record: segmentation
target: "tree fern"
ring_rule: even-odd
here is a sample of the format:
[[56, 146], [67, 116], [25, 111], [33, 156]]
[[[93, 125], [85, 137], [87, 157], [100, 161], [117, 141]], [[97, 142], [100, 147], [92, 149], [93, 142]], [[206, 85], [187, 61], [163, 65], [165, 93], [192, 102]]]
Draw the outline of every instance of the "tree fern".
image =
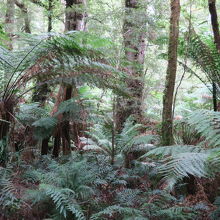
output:
[[[220, 75], [219, 73], [220, 69], [220, 63], [219, 54], [214, 43], [212, 38], [209, 36], [200, 36], [196, 34], [194, 30], [191, 30], [191, 34], [188, 49], [188, 54], [189, 56], [197, 66], [201, 68], [202, 70], [206, 75], [207, 80], [212, 84], [214, 81], [218, 86], [216, 87], [219, 87], [219, 83]], [[186, 47], [185, 42], [187, 42], [183, 39], [182, 44], [184, 48]], [[196, 75], [200, 80], [201, 80], [200, 76]], [[203, 83], [206, 81], [202, 80]], [[220, 90], [217, 88], [218, 92]]]
[[[132, 118], [128, 118], [125, 123], [121, 133], [115, 136], [115, 145], [114, 154], [117, 155], [121, 154], [126, 156], [130, 151], [146, 150], [147, 148], [146, 144], [156, 139], [156, 136], [152, 135], [139, 135], [139, 129], [143, 126], [139, 124], [134, 124]], [[92, 150], [101, 152], [111, 157], [113, 148], [112, 147], [112, 122], [108, 123], [110, 124], [104, 124], [106, 123], [94, 125], [87, 134], [88, 134], [89, 138], [83, 138], [81, 139], [85, 145], [84, 148], [85, 149], [92, 151]]]

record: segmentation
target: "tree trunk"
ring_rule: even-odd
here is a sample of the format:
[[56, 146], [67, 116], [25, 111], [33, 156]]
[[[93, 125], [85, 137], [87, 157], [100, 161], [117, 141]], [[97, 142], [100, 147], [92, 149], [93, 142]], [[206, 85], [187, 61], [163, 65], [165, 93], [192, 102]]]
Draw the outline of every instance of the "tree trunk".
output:
[[57, 158], [59, 155], [60, 147], [61, 143], [61, 139], [59, 131], [59, 129], [55, 136], [54, 140], [54, 144], [53, 151], [52, 153], [53, 157]]
[[47, 155], [48, 154], [49, 146], [49, 139], [51, 138], [46, 138], [42, 141], [41, 154], [42, 155]]
[[7, 138], [9, 132], [11, 120], [11, 115], [13, 115], [14, 107], [14, 100], [12, 99], [7, 99], [9, 100], [4, 101], [6, 100], [0, 102], [0, 140]]
[[18, 8], [19, 7], [21, 10], [23, 15], [24, 21], [24, 31], [27, 33], [31, 33], [30, 22], [28, 12], [28, 10], [24, 3], [17, 1], [19, 0], [14, 0], [14, 1]]
[[[65, 17], [66, 15], [65, 26], [65, 31], [70, 31], [74, 30], [79, 31], [84, 31], [85, 29], [85, 23], [86, 13], [80, 8], [77, 9], [77, 6], [81, 7], [85, 7], [86, 3], [86, 0], [66, 0], [66, 10]], [[70, 123], [68, 120], [64, 120], [61, 124], [61, 130], [63, 147], [63, 154], [66, 155], [70, 153], [71, 152], [70, 145]], [[63, 102], [72, 98], [72, 92], [74, 87], [76, 88], [73, 81], [71, 85], [64, 84], [66, 85], [62, 85], [60, 86], [64, 88], [59, 90], [64, 92], [64, 95], [61, 95], [64, 97]], [[76, 146], [78, 143], [78, 137], [73, 137]], [[77, 124], [74, 123], [74, 126], [76, 126], [76, 129], [74, 128], [75, 131], [77, 128]], [[79, 132], [74, 132], [75, 135]]]
[[5, 18], [5, 25], [6, 23], [5, 27], [6, 33], [8, 33], [10, 40], [11, 41], [7, 42], [7, 47], [8, 45], [9, 49], [13, 49], [13, 37], [14, 27], [14, 23], [15, 7], [14, 0], [7, 0], [7, 6]]
[[[218, 19], [216, 5], [216, 0], [208, 0], [209, 11], [211, 16], [211, 20], [213, 32], [214, 38], [214, 42], [219, 53], [220, 53], [220, 35]], [[215, 82], [215, 80], [213, 80], [213, 103], [214, 111], [217, 111], [218, 109], [218, 103], [217, 90], [217, 86]]]
[[163, 101], [162, 125], [162, 144], [166, 146], [171, 145], [174, 143], [173, 134], [173, 116], [172, 112], [173, 106], [173, 100], [175, 84], [177, 67], [177, 53], [178, 43], [179, 29], [180, 7], [180, 1], [178, 0], [171, 0], [171, 8], [170, 29], [169, 37], [168, 58], [168, 64], [167, 71]]
[[[116, 126], [116, 131], [120, 132], [126, 119], [130, 116], [133, 115], [136, 121], [140, 122], [143, 117], [142, 106], [142, 99], [144, 87], [143, 77], [144, 63], [146, 44], [145, 40], [146, 36], [146, 19], [143, 19], [146, 17], [146, 13], [144, 9], [139, 4], [139, 0], [125, 0], [125, 14], [123, 30], [123, 34], [125, 50], [125, 58], [128, 63], [126, 67], [127, 77], [126, 81], [126, 85], [132, 97], [131, 99], [127, 99], [119, 97], [117, 101]], [[141, 31], [139, 30], [141, 26]]]
[[[65, 120], [61, 123], [62, 130], [61, 130], [63, 142], [63, 154], [66, 155], [70, 154], [71, 153], [70, 132], [70, 124], [68, 119], [64, 119]], [[70, 99], [71, 99], [72, 95], [72, 93], [73, 87], [71, 85], [67, 85], [64, 90], [65, 96], [64, 101], [66, 101]], [[66, 115], [64, 113], [64, 118], [65, 118]]]
[[212, 93], [213, 105], [213, 109], [214, 111], [218, 111], [218, 102], [217, 91], [217, 87], [215, 82], [213, 81], [212, 85], [213, 91], [212, 90], [213, 95]]
[[[86, 0], [66, 0], [66, 10], [65, 17], [66, 15], [65, 26], [65, 31], [70, 31], [74, 30], [81, 31], [85, 31], [86, 25], [85, 27], [85, 23], [86, 13], [81, 11], [83, 10], [79, 8], [81, 7], [86, 5]], [[77, 7], [78, 5], [79, 7], [78, 9]], [[76, 11], [75, 9], [76, 8]]]
[[53, 8], [53, 0], [48, 0], [48, 32], [51, 32], [53, 27], [52, 26], [52, 22]]
[[[60, 122], [57, 127], [56, 131], [54, 135], [54, 141], [53, 154], [52, 152], [53, 156], [53, 157], [57, 157], [59, 156], [61, 141], [61, 127]], [[62, 86], [60, 86], [57, 96], [55, 106], [54, 104], [53, 111], [51, 113], [52, 117], [58, 110], [58, 108], [60, 104], [64, 99], [64, 87]], [[63, 120], [62, 119], [62, 115], [59, 115], [58, 118], [59, 121]]]
[[216, 6], [216, 0], [208, 0], [209, 7], [209, 11], [211, 16], [211, 20], [212, 26], [214, 37], [214, 42], [216, 45], [216, 49], [217, 47], [219, 54], [220, 52], [220, 37], [219, 26], [217, 13]]

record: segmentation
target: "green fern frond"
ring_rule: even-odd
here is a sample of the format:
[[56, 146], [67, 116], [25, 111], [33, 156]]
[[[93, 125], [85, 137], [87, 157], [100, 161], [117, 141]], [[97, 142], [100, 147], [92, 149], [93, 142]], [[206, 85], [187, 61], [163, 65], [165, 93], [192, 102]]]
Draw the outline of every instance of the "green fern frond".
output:
[[152, 215], [156, 217], [161, 217], [165, 220], [193, 220], [195, 219], [197, 215], [193, 209], [188, 207], [175, 206], [170, 208], [159, 210], [155, 213]]
[[49, 185], [43, 184], [40, 185], [40, 190], [43, 190], [47, 196], [48, 196], [51, 198], [60, 214], [64, 216], [64, 218], [66, 218], [69, 210], [78, 220], [85, 220], [85, 219], [84, 215], [80, 209], [80, 208], [75, 200], [71, 199], [71, 203], [69, 203], [70, 201], [70, 197], [74, 198], [75, 194], [72, 190], [64, 188], [60, 188], [62, 189]]
[[159, 172], [162, 173], [163, 176], [168, 179], [171, 177], [172, 178], [180, 178], [187, 177], [191, 175], [199, 177], [206, 177], [207, 175], [206, 165], [208, 156], [207, 153], [180, 153], [180, 154], [172, 156], [167, 158], [165, 163], [158, 168]]
[[208, 143], [210, 147], [215, 148], [213, 147], [218, 147], [220, 144], [220, 113], [218, 112], [211, 111], [207, 110], [197, 110], [190, 114], [188, 118], [187, 123], [195, 128]]
[[190, 152], [192, 153], [196, 153], [205, 152], [203, 151], [205, 150], [198, 146], [188, 145], [190, 146], [184, 145], [177, 145], [173, 146], [169, 146], [161, 147], [157, 147], [151, 150], [140, 158], [141, 159], [148, 157], [164, 158], [168, 156], [174, 156], [182, 153], [186, 153]]
[[34, 134], [37, 139], [42, 140], [50, 136], [52, 133], [58, 122], [57, 118], [53, 117], [45, 117], [47, 118], [42, 118], [34, 122], [32, 125], [34, 128]]
[[107, 216], [112, 217], [116, 214], [118, 213], [119, 214], [123, 217], [129, 216], [133, 216], [134, 218], [140, 216], [142, 216], [143, 213], [140, 211], [136, 209], [127, 207], [123, 207], [116, 205], [112, 206], [110, 206], [99, 212], [91, 216], [91, 220], [101, 219], [105, 219], [104, 216]]

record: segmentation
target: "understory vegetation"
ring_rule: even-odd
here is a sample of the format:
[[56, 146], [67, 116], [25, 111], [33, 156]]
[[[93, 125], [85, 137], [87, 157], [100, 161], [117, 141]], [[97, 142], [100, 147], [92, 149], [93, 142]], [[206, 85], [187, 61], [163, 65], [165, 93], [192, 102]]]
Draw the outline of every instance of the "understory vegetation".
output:
[[220, 3], [214, 0], [152, 0], [2, 0], [0, 4], [0, 199], [0, 220], [191, 220], [220, 220], [220, 101], [220, 36], [218, 14]]

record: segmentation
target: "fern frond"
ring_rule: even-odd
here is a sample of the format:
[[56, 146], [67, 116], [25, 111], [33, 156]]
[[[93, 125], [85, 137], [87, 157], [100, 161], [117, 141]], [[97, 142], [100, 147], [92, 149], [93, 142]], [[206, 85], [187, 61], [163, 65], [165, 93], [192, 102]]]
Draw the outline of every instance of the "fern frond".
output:
[[220, 113], [218, 112], [211, 111], [207, 110], [197, 110], [190, 114], [188, 117], [187, 123], [195, 128], [201, 135], [201, 136], [205, 138], [208, 143], [210, 147], [215, 148], [213, 147], [218, 147], [220, 144]]
[[204, 152], [205, 150], [198, 146], [188, 145], [190, 146], [184, 145], [176, 145], [174, 146], [169, 146], [161, 147], [157, 147], [151, 150], [140, 158], [141, 159], [148, 157], [151, 157], [164, 158], [168, 156], [174, 156], [183, 153], [189, 153], [187, 152], [196, 153]]
[[[43, 190], [47, 196], [48, 196], [51, 198], [60, 214], [61, 214], [66, 218], [69, 210], [78, 220], [85, 220], [84, 214], [81, 212], [80, 208], [75, 200], [73, 200], [75, 194], [72, 190], [63, 188], [57, 188], [53, 186], [44, 184], [41, 184], [40, 186], [40, 190]], [[70, 204], [70, 199], [69, 199], [70, 195], [72, 197], [71, 202]]]
[[91, 220], [101, 219], [105, 219], [101, 217], [107, 216], [112, 217], [116, 214], [118, 213], [119, 214], [122, 216], [133, 216], [134, 218], [138, 216], [141, 216], [143, 213], [140, 211], [136, 209], [127, 207], [123, 207], [117, 205], [111, 206], [110, 206], [99, 212], [91, 216]]
[[191, 220], [195, 219], [197, 215], [193, 209], [188, 207], [175, 206], [170, 208], [159, 210], [155, 213], [154, 212], [153, 216], [158, 217], [162, 217], [163, 219], [172, 220]]
[[58, 121], [57, 118], [53, 117], [45, 117], [47, 118], [42, 118], [34, 122], [32, 125], [34, 128], [34, 134], [37, 139], [42, 140], [48, 137], [52, 134], [52, 132], [57, 124]]

